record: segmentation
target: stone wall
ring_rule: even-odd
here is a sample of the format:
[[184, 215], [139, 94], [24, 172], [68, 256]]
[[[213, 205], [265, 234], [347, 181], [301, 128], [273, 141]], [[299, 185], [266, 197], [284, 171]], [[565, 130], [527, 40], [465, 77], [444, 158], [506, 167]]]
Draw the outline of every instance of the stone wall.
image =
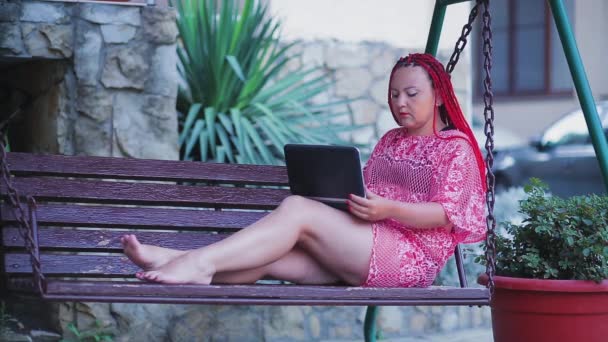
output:
[[176, 111], [175, 102], [177, 91], [176, 49], [177, 33], [174, 9], [163, 7], [103, 5], [37, 1], [0, 0], [0, 84], [30, 94], [37, 101], [26, 110], [11, 129], [13, 149], [22, 151], [165, 159], [178, 159]]
[[[226, 341], [251, 342], [310, 341], [363, 340], [363, 324], [366, 307], [286, 306], [230, 306], [208, 305], [168, 305], [98, 304], [92, 305], [84, 303], [70, 304], [60, 304], [62, 324], [70, 322], [77, 323], [81, 331], [94, 331], [94, 319], [100, 321], [98, 331], [114, 334], [116, 341], [142, 342], [155, 341]], [[490, 326], [490, 317], [488, 308], [468, 307], [421, 306], [417, 307], [381, 307], [378, 315], [377, 326], [383, 337], [409, 337], [452, 332], [460, 330]], [[64, 337], [70, 337], [69, 332]]]

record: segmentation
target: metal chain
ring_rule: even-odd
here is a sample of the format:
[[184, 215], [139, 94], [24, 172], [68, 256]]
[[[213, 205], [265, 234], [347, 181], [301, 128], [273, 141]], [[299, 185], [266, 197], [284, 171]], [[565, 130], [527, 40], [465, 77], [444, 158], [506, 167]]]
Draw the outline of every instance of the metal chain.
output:
[[[0, 171], [2, 175], [2, 180], [4, 184], [8, 195], [7, 197], [12, 207], [12, 211], [15, 218], [18, 222], [18, 230], [24, 242], [24, 245], [30, 257], [35, 285], [41, 296], [45, 293], [44, 288], [45, 278], [41, 270], [41, 265], [38, 250], [37, 237], [34, 237], [33, 230], [33, 226], [36, 222], [30, 222], [27, 217], [21, 197], [18, 192], [14, 187], [11, 180], [11, 174], [8, 166], [5, 145], [5, 133], [2, 129], [0, 132]], [[27, 201], [29, 205], [30, 214], [35, 208], [35, 201], [33, 197], [28, 196]], [[32, 221], [35, 219], [34, 215], [31, 215]]]
[[487, 176], [486, 174], [487, 194], [486, 200], [488, 211], [488, 215], [486, 219], [487, 226], [486, 247], [486, 273], [488, 276], [488, 288], [490, 292], [490, 297], [493, 296], [495, 287], [494, 280], [496, 261], [496, 253], [495, 244], [496, 236], [495, 232], [496, 224], [496, 219], [494, 215], [495, 191], [494, 193], [495, 181], [495, 177], [492, 170], [494, 159], [493, 153], [494, 149], [494, 119], [493, 98], [491, 72], [492, 64], [492, 52], [493, 48], [492, 43], [491, 17], [489, 9], [489, 0], [478, 0], [478, 3], [484, 3], [484, 10], [482, 16], [483, 24], [482, 33], [485, 77], [483, 81], [484, 89], [483, 100], [484, 98], [484, 117], [485, 121], [484, 132], [486, 136], [486, 140], [485, 147], [487, 151], [486, 162]]
[[446, 67], [446, 73], [451, 74], [455, 67], [459, 59], [460, 55], [466, 46], [468, 35], [472, 32], [473, 24], [479, 12], [479, 6], [483, 4], [484, 8], [482, 16], [483, 26], [482, 33], [483, 43], [484, 65], [485, 77], [483, 81], [484, 89], [484, 117], [485, 121], [484, 130], [486, 137], [485, 147], [487, 151], [486, 160], [486, 167], [487, 171], [486, 178], [487, 189], [486, 200], [488, 211], [488, 215], [486, 219], [487, 228], [486, 243], [486, 273], [488, 276], [488, 286], [490, 293], [490, 299], [494, 293], [495, 258], [496, 260], [495, 243], [496, 236], [495, 234], [496, 220], [493, 213], [494, 212], [495, 194], [494, 190], [495, 182], [495, 177], [492, 171], [494, 159], [493, 155], [494, 147], [494, 127], [493, 123], [494, 117], [491, 73], [492, 59], [492, 41], [491, 18], [489, 10], [489, 0], [477, 0], [470, 13], [468, 21], [463, 27], [461, 35], [455, 45], [455, 48]]
[[467, 36], [471, 33], [473, 26], [472, 26], [478, 14], [479, 1], [473, 7], [470, 13], [468, 21], [463, 27], [461, 34], [455, 45], [454, 51], [451, 56], [449, 61], [446, 66], [446, 73], [451, 74], [455, 67], [459, 59], [460, 55], [466, 46], [467, 42]]

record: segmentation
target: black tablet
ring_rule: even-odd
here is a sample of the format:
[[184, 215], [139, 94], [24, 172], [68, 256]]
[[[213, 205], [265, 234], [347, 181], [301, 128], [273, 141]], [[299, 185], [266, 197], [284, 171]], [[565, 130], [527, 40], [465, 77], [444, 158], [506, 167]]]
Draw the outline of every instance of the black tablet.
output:
[[346, 201], [351, 193], [363, 197], [365, 196], [365, 189], [363, 180], [359, 150], [351, 146], [316, 145], [294, 144], [286, 144], [284, 150], [291, 194], [299, 195], [314, 199], [341, 210], [347, 210]]

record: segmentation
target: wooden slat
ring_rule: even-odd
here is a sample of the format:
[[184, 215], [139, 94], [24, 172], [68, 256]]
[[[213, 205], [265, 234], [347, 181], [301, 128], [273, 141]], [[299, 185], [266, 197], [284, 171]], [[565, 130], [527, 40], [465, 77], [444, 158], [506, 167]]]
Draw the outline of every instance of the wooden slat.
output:
[[[125, 234], [133, 232], [105, 230], [52, 229], [40, 229], [39, 234], [39, 245], [42, 250], [51, 249], [89, 252], [94, 251], [119, 252], [123, 250], [119, 239]], [[163, 247], [183, 250], [199, 248], [223, 239], [230, 234], [214, 234], [191, 232], [150, 232], [148, 231], [135, 233], [141, 243], [155, 245]], [[12, 227], [10, 228], [4, 228], [2, 234], [3, 236], [4, 246], [16, 248], [24, 246], [22, 237], [20, 235], [17, 228]]]
[[[103, 181], [45, 178], [14, 178], [13, 183], [22, 195], [32, 195], [39, 201], [48, 201], [120, 204], [125, 204], [175, 206], [202, 206], [207, 205], [259, 209], [270, 209], [274, 208], [286, 197], [290, 194], [289, 190], [283, 189], [255, 188], [222, 187], [212, 186], [194, 186], [148, 183]], [[2, 194], [6, 193], [5, 185], [1, 184]]]
[[206, 163], [182, 161], [151, 160], [103, 157], [78, 156], [44, 155], [8, 152], [8, 168], [17, 175], [40, 176], [53, 176], [144, 180], [201, 182], [210, 181], [217, 182], [280, 185], [288, 186], [286, 167], [280, 166]]
[[[38, 224], [42, 226], [47, 225], [55, 226], [86, 227], [140, 228], [155, 229], [204, 229], [208, 228], [231, 229], [242, 228], [251, 224], [266, 215], [266, 212], [231, 211], [199, 210], [191, 209], [174, 209], [131, 207], [97, 206], [89, 205], [59, 204], [38, 204], [36, 211]], [[1, 208], [2, 222], [15, 223], [12, 207], [9, 203], [4, 203]]]
[[[485, 288], [465, 288], [443, 287], [415, 288], [375, 288], [332, 286], [268, 285], [169, 285], [140, 282], [108, 281], [71, 281], [50, 279], [47, 285], [47, 294], [50, 299], [59, 300], [67, 298], [79, 300], [166, 303], [220, 303], [282, 305], [288, 304], [309, 305], [363, 305], [367, 304], [388, 305], [465, 305], [488, 305], [489, 291]], [[8, 283], [15, 290], [24, 287], [17, 278]]]
[[478, 299], [476, 298], [436, 299], [431, 298], [411, 299], [406, 297], [395, 299], [370, 298], [350, 300], [341, 298], [310, 299], [279, 298], [275, 299], [242, 297], [179, 297], [173, 296], [169, 297], [147, 296], [127, 296], [111, 295], [107, 296], [93, 295], [88, 296], [78, 295], [72, 295], [52, 294], [44, 297], [48, 301], [57, 301], [61, 302], [72, 301], [86, 302], [127, 303], [174, 304], [186, 304], [190, 305], [195, 304], [218, 305], [276, 305], [283, 306], [288, 305], [311, 306], [361, 306], [365, 305], [384, 306], [461, 306], [465, 305], [474, 306], [485, 306], [489, 305], [489, 298]]
[[[132, 276], [135, 272], [140, 271], [138, 267], [130, 262], [126, 256], [83, 255], [49, 254], [41, 254], [41, 263], [42, 271], [45, 275], [86, 276]], [[5, 270], [7, 274], [28, 274], [32, 272], [29, 255], [22, 253], [5, 253]]]
[[52, 293], [76, 294], [91, 295], [116, 294], [128, 296], [172, 296], [220, 297], [286, 298], [303, 299], [362, 299], [371, 298], [394, 299], [405, 297], [412, 299], [421, 299], [430, 298], [437, 299], [460, 298], [485, 298], [485, 289], [467, 289], [448, 287], [411, 288], [374, 288], [358, 287], [324, 286], [278, 285], [210, 285], [206, 286], [194, 285], [168, 285], [139, 282], [83, 282], [77, 283], [66, 281], [58, 281], [47, 290]]

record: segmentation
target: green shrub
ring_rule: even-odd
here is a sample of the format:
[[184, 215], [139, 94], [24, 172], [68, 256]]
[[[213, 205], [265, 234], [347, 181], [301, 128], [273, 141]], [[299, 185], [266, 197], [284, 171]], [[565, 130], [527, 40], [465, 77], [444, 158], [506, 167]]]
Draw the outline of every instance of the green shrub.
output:
[[[520, 212], [526, 216], [521, 224], [503, 223], [507, 234], [497, 236], [496, 247], [496, 275], [526, 278], [553, 279], [592, 280], [597, 282], [608, 278], [608, 197], [593, 195], [571, 197], [566, 199], [547, 195], [548, 187], [537, 179], [533, 179], [525, 188], [528, 197], [520, 202]], [[485, 258], [481, 256], [480, 261], [485, 264]]]
[[180, 155], [181, 159], [237, 163], [280, 164], [284, 158], [283, 147], [285, 143], [299, 143], [346, 144], [339, 134], [360, 127], [335, 123], [339, 117], [348, 114], [345, 100], [329, 103], [313, 104], [311, 99], [327, 90], [333, 81], [321, 67], [284, 72], [293, 44], [281, 44], [280, 39], [280, 23], [270, 16], [266, 6], [262, 1], [245, 0], [240, 7], [236, 0], [217, 1], [213, 0], [173, 0], [178, 12], [177, 23], [180, 35], [179, 59], [178, 70], [183, 81], [178, 92], [179, 132]]

